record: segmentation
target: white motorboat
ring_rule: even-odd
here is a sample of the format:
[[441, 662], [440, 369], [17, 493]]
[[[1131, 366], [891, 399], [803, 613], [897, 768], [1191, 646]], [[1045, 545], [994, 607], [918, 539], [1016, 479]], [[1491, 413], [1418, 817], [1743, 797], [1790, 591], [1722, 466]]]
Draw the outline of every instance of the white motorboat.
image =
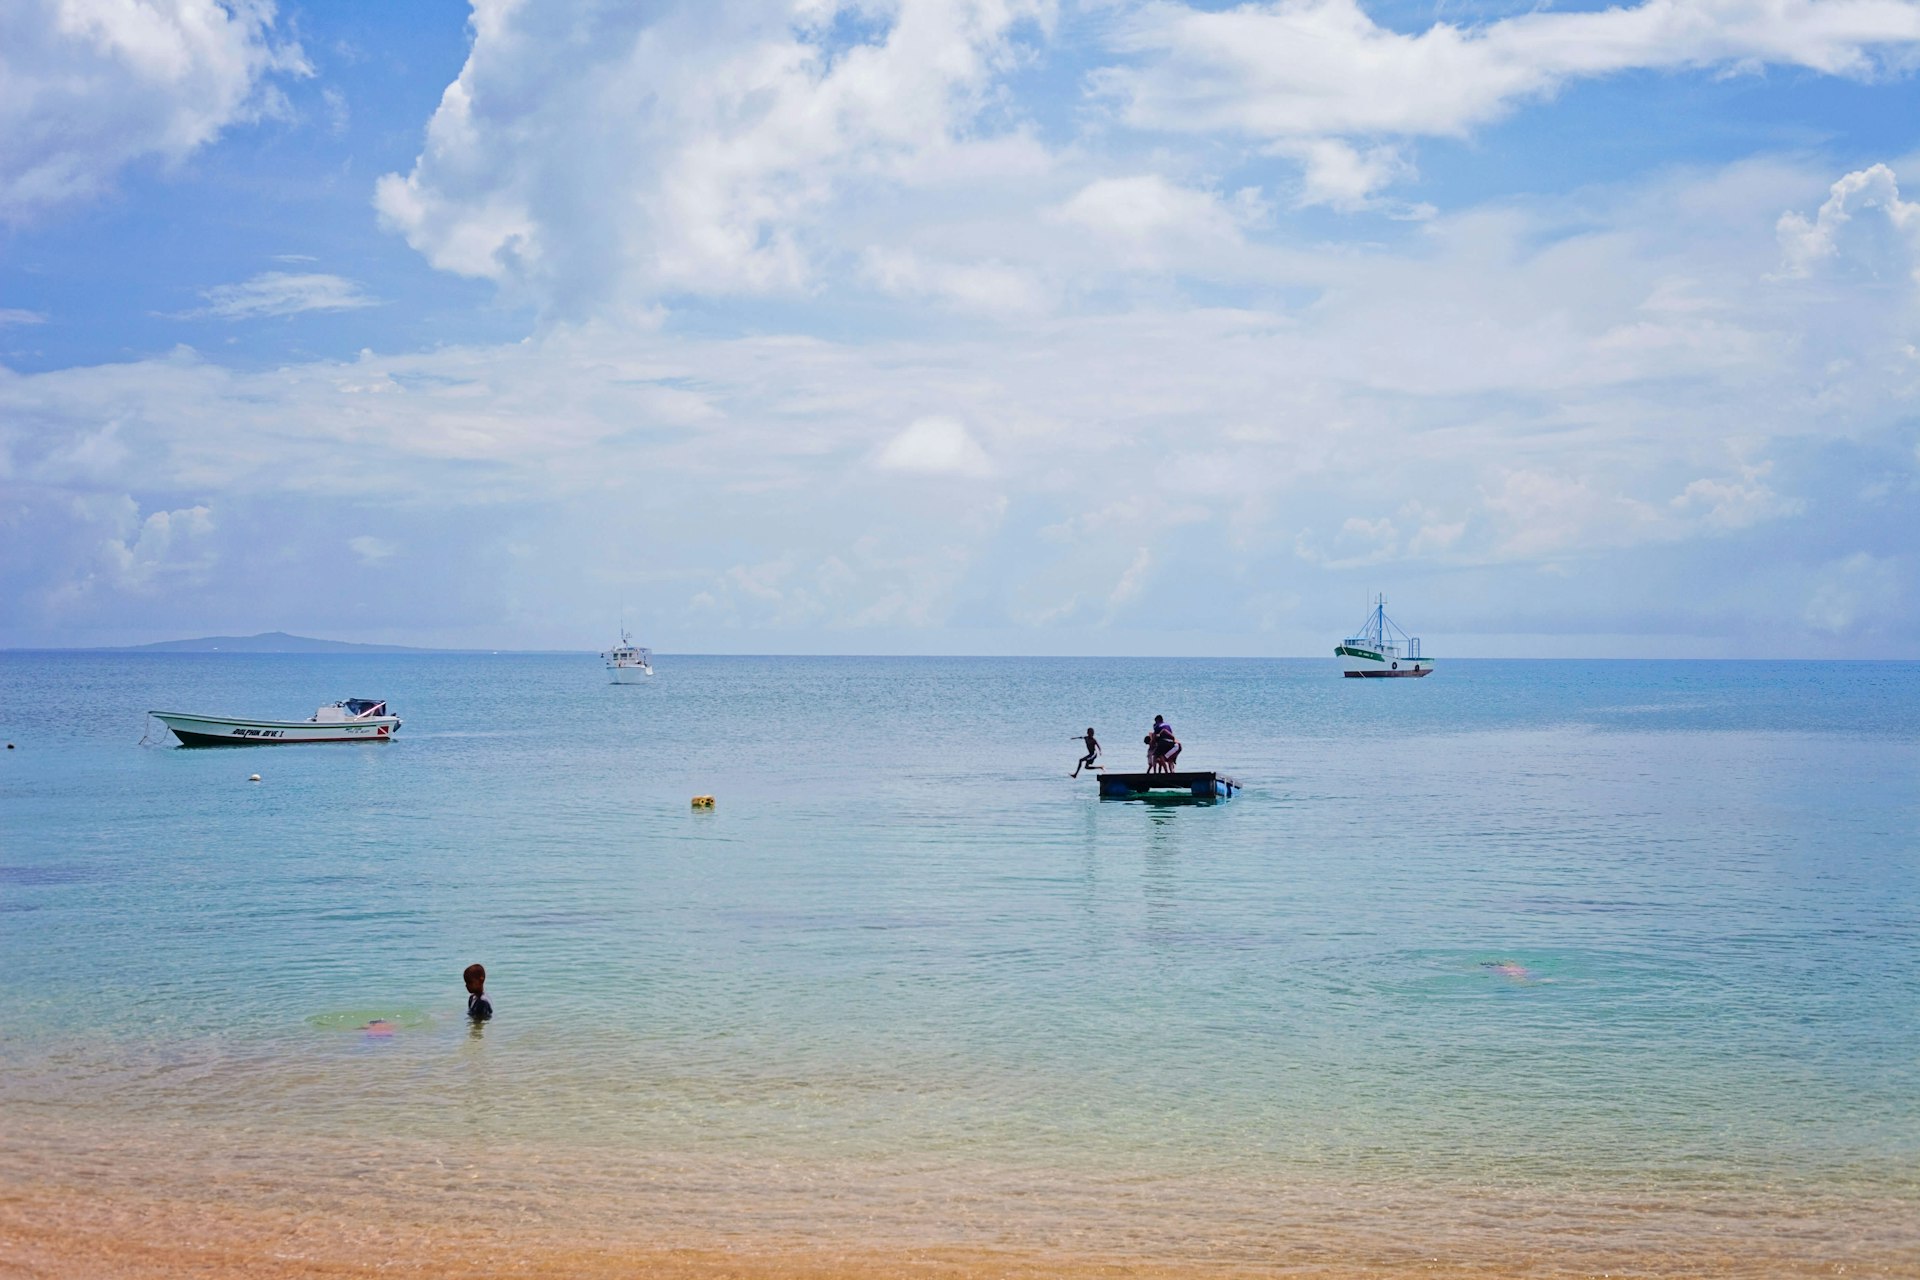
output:
[[347, 741], [387, 741], [399, 730], [402, 721], [388, 713], [385, 700], [352, 698], [321, 707], [307, 721], [282, 721], [203, 715], [157, 710], [149, 713], [168, 727], [185, 746], [241, 745]]
[[601, 654], [613, 684], [636, 683], [653, 676], [654, 672], [650, 664], [651, 654], [650, 648], [632, 646], [630, 633], [622, 628], [620, 645]]
[[1423, 677], [1432, 673], [1434, 661], [1422, 654], [1420, 638], [1408, 635], [1384, 615], [1384, 596], [1379, 596], [1362, 627], [1335, 648], [1335, 656], [1344, 659], [1344, 675], [1351, 678], [1372, 677]]

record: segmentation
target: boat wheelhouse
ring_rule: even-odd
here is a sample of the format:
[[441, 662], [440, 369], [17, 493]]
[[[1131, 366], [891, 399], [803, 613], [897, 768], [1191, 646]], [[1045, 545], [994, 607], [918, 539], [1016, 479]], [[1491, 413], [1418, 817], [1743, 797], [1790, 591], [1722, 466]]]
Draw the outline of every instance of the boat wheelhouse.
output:
[[1431, 673], [1434, 661], [1422, 653], [1420, 639], [1407, 634], [1384, 615], [1384, 596], [1377, 596], [1373, 609], [1356, 633], [1342, 641], [1333, 652], [1344, 662], [1344, 675], [1351, 678], [1374, 677], [1422, 677]]

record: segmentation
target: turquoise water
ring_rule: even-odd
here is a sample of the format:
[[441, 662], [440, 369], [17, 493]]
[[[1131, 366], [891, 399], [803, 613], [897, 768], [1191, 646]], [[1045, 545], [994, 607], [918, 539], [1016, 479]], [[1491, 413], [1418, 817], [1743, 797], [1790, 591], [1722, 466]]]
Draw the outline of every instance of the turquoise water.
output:
[[[590, 656], [372, 657], [0, 654], [0, 850], [0, 1101], [15, 1118], [235, 1127], [292, 1157], [344, 1138], [680, 1158], [944, 1164], [1091, 1179], [1548, 1188], [1917, 1198], [1920, 1186], [1920, 664], [1455, 662], [1425, 681], [1346, 681], [1329, 661], [662, 658], [650, 684], [612, 687]], [[195, 750], [137, 745], [147, 707], [293, 718], [348, 695], [385, 697], [406, 723], [395, 743]], [[1138, 769], [1152, 713], [1165, 712], [1187, 746], [1182, 766], [1231, 772], [1247, 789], [1218, 804], [1103, 803], [1071, 770], [1080, 729], [1097, 726], [1113, 766]], [[479, 1032], [464, 1023], [460, 969], [484, 961], [499, 1017]]]

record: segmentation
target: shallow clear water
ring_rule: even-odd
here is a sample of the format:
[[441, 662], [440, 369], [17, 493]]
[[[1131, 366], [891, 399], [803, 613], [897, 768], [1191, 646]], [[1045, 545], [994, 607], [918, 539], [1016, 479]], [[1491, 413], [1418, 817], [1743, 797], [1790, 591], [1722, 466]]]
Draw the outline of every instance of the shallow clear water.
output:
[[[808, 1162], [1208, 1186], [1510, 1186], [1727, 1195], [1917, 1197], [1920, 1143], [1920, 664], [1455, 662], [1425, 681], [1342, 681], [1329, 661], [662, 658], [650, 684], [612, 687], [590, 656], [0, 655], [0, 851], [0, 1105], [22, 1122], [243, 1132], [293, 1178], [325, 1179], [331, 1142], [568, 1153], [568, 1159]], [[294, 718], [347, 695], [385, 697], [406, 723], [395, 743], [188, 750], [137, 745], [146, 707]], [[1186, 744], [1182, 766], [1234, 773], [1246, 791], [1218, 805], [1107, 802], [1068, 776], [1085, 725], [1099, 728], [1110, 766], [1138, 769], [1152, 713], [1165, 712]], [[479, 1032], [464, 1022], [460, 969], [484, 961], [499, 1017]]]

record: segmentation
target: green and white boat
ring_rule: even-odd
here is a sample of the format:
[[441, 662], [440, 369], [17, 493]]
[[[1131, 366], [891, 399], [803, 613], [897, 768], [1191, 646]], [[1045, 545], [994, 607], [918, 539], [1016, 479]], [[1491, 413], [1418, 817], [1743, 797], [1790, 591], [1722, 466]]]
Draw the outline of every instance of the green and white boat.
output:
[[1419, 677], [1431, 674], [1434, 662], [1422, 653], [1420, 639], [1407, 634], [1384, 615], [1384, 596], [1378, 596], [1362, 627], [1335, 648], [1335, 656], [1343, 660], [1345, 676], [1350, 678]]

